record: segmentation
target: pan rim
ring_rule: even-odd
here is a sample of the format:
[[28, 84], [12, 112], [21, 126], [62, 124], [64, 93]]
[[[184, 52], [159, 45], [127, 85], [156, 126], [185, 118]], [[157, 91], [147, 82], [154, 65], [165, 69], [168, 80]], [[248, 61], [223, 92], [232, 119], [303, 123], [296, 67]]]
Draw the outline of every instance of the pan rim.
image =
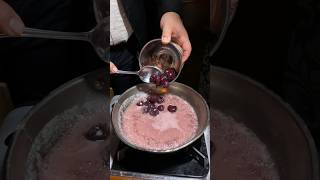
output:
[[[32, 107], [30, 111], [26, 114], [22, 120], [18, 125], [15, 131], [16, 133], [13, 138], [12, 144], [8, 150], [8, 154], [7, 159], [4, 166], [5, 170], [5, 179], [11, 180], [12, 178], [10, 171], [12, 167], [12, 164], [11, 164], [13, 156], [15, 144], [17, 144], [17, 141], [24, 131], [24, 135], [26, 135], [28, 139], [31, 143], [31, 145], [34, 141], [33, 139], [28, 132], [25, 127], [31, 117], [41, 109], [42, 107], [53, 99], [62, 92], [71, 87], [81, 82], [90, 80], [94, 80], [96, 79], [90, 79], [93, 77], [97, 77], [97, 74], [107, 74], [107, 71], [103, 68], [99, 68], [99, 69], [89, 72], [65, 82], [53, 90], [49, 93], [39, 102]], [[24, 167], [26, 165], [25, 162], [23, 162]], [[107, 104], [107, 98], [106, 100], [105, 98], [106, 102]], [[29, 153], [30, 151], [32, 149], [29, 149]]]
[[[313, 169], [312, 170], [312, 180], [318, 180], [320, 176], [319, 172], [320, 168], [319, 163], [319, 157], [313, 136], [312, 136], [310, 131], [307, 126], [304, 122], [302, 118], [293, 110], [291, 106], [287, 103], [278, 95], [273, 92], [265, 86], [262, 84], [254, 80], [248, 76], [240, 73], [234, 70], [227, 69], [219, 66], [215, 66], [211, 65], [211, 71], [210, 73], [218, 72], [228, 76], [233, 76], [245, 81], [246, 82], [252, 86], [258, 89], [262, 92], [268, 96], [273, 99], [281, 105], [285, 111], [287, 111], [297, 125], [298, 128], [302, 131], [308, 145], [310, 153], [310, 157]], [[209, 85], [211, 86], [214, 84], [212, 83]]]
[[[116, 134], [119, 139], [128, 146], [138, 150], [150, 153], [159, 154], [166, 154], [178, 151], [190, 145], [201, 137], [204, 133], [205, 129], [209, 126], [210, 118], [210, 112], [208, 104], [206, 102], [202, 96], [196, 91], [190, 87], [184, 84], [176, 82], [175, 82], [171, 84], [181, 86], [188, 89], [197, 95], [200, 99], [203, 104], [204, 104], [207, 111], [206, 112], [207, 119], [205, 121], [203, 128], [199, 130], [199, 132], [185, 143], [181, 145], [174, 148], [163, 150], [154, 150], [141, 147], [134, 144], [130, 142], [125, 138], [124, 137], [120, 131], [120, 129], [114, 128], [116, 123], [119, 123], [117, 122], [119, 121], [114, 118], [117, 112], [113, 110], [112, 111], [112, 118], [111, 116], [113, 130]], [[140, 84], [137, 85], [130, 88], [119, 97], [119, 99], [123, 98], [123, 97], [126, 93], [131, 91], [137, 88], [137, 86], [142, 85]], [[122, 104], [116, 103], [113, 109], [118, 108], [120, 109], [121, 105]]]

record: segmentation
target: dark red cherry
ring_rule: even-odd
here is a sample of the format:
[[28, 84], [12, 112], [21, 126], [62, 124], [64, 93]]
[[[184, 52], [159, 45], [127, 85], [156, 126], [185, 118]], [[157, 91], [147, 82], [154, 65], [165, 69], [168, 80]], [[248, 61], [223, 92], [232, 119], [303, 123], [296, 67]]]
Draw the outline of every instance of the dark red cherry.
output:
[[147, 106], [151, 109], [155, 109], [156, 107], [156, 105], [151, 103]]
[[148, 101], [153, 104], [157, 102], [158, 98], [157, 95], [152, 94], [154, 95], [149, 95], [147, 98]]
[[87, 139], [88, 140], [92, 141], [105, 140], [107, 137], [107, 131], [106, 124], [98, 124], [94, 126], [93, 126], [86, 132], [85, 136]]
[[165, 73], [169, 81], [171, 81], [175, 79], [176, 77], [176, 72], [174, 68], [170, 68], [166, 69], [164, 73]]
[[161, 104], [162, 103], [164, 102], [164, 97], [162, 96], [158, 96], [157, 103]]
[[172, 113], [177, 111], [177, 106], [169, 105], [167, 109], [169, 112], [173, 112]]
[[163, 111], [164, 109], [164, 105], [160, 105], [156, 108], [160, 111]]
[[143, 103], [144, 106], [149, 106], [150, 102], [148, 100], [144, 102]]
[[169, 87], [169, 81], [165, 81], [161, 83], [161, 85], [164, 89], [165, 88]]
[[164, 81], [168, 81], [168, 78], [166, 74], [164, 73], [160, 75], [160, 81], [161, 85]]
[[150, 108], [149, 114], [152, 116], [157, 116], [159, 114], [159, 110], [155, 108], [151, 109]]
[[150, 111], [150, 107], [144, 107], [143, 109], [143, 113], [149, 113]]
[[150, 77], [150, 82], [155, 83], [156, 81], [157, 75], [156, 74], [152, 74]]
[[152, 74], [150, 78], [150, 82], [151, 82], [157, 85], [158, 87], [160, 84], [160, 75], [156, 74]]
[[164, 73], [168, 74], [173, 73], [175, 73], [175, 69], [173, 68], [169, 68], [165, 70]]
[[139, 106], [143, 106], [144, 104], [144, 102], [143, 101], [139, 101], [139, 103], [138, 101], [136, 105]]

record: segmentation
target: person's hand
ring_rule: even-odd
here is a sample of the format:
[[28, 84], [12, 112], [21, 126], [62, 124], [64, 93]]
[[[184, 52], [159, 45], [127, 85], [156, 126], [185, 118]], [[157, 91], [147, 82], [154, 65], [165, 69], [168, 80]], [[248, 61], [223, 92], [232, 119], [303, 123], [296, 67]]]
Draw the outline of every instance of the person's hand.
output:
[[118, 70], [116, 66], [110, 61], [109, 65], [110, 63], [110, 74], [113, 74], [117, 72]]
[[22, 34], [24, 30], [25, 27], [23, 22], [19, 16], [16, 13], [7, 3], [2, 0], [0, 0], [0, 33], [3, 33], [10, 36], [18, 36]]
[[190, 55], [192, 49], [188, 34], [184, 26], [180, 17], [177, 13], [173, 12], [167, 12], [161, 17], [160, 26], [162, 30], [162, 43], [166, 44], [170, 42], [171, 40], [181, 46], [183, 50], [182, 61], [185, 62], [188, 58]]

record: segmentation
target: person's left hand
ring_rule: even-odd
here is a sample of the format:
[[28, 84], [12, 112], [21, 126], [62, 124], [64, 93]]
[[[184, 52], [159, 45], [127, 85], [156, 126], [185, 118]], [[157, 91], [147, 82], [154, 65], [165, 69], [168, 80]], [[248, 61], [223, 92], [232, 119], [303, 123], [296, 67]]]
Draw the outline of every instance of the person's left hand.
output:
[[25, 26], [22, 20], [21, 19], [14, 10], [13, 8], [8, 5], [5, 1], [1, 0], [0, 1], [0, 33], [3, 33], [9, 36], [19, 36], [23, 33]]
[[176, 43], [181, 46], [183, 50], [182, 61], [185, 62], [188, 58], [190, 55], [192, 49], [188, 34], [184, 26], [180, 17], [177, 13], [173, 12], [167, 12], [161, 17], [160, 26], [162, 30], [162, 43], [166, 44], [172, 41]]
[[111, 64], [109, 66], [110, 70], [110, 74], [114, 74], [117, 73], [118, 70], [114, 63], [112, 63], [111, 60], [109, 64]]

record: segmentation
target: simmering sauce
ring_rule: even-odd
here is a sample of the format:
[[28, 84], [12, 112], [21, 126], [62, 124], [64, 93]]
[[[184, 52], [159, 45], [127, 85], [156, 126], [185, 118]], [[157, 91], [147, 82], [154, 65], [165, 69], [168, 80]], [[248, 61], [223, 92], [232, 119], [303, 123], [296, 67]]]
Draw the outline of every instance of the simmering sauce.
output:
[[[153, 150], [162, 150], [175, 148], [183, 144], [193, 137], [196, 133], [198, 126], [198, 121], [197, 116], [192, 106], [187, 102], [181, 98], [177, 96], [173, 95], [164, 95], [164, 102], [160, 104], [166, 108], [156, 116], [152, 116], [147, 113], [143, 113], [143, 106], [136, 106], [137, 102], [141, 101], [145, 101], [146, 95], [142, 94], [135, 97], [134, 96], [134, 100], [128, 100], [131, 102], [127, 107], [123, 113], [121, 123], [122, 129], [128, 141], [138, 146]], [[174, 112], [169, 112], [167, 108], [170, 104], [177, 107], [177, 110]]]
[[224, 114], [219, 111], [214, 111], [211, 128], [211, 138], [215, 146], [215, 151], [211, 160], [211, 168], [213, 172], [213, 179], [222, 180], [280, 180], [278, 172], [274, 162], [265, 144], [249, 129], [243, 124], [236, 121], [231, 117]]

